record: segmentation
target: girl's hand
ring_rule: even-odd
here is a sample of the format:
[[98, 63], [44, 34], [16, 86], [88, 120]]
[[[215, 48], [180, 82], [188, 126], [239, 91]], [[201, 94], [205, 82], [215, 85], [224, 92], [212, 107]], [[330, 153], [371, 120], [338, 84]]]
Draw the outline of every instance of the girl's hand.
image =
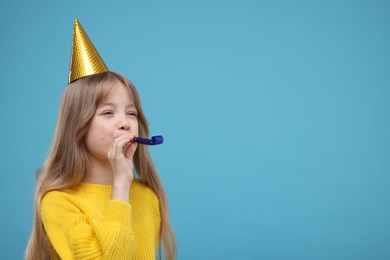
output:
[[132, 133], [126, 133], [114, 139], [110, 150], [107, 155], [112, 169], [113, 175], [113, 186], [123, 186], [130, 185], [134, 177], [133, 174], [133, 156], [135, 152], [137, 147], [137, 143], [130, 141], [138, 135]]

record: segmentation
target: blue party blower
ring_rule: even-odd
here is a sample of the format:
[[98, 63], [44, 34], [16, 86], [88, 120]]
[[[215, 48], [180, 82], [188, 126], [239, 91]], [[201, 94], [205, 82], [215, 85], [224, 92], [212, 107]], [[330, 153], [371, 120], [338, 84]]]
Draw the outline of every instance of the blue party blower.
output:
[[158, 145], [163, 143], [164, 139], [160, 134], [159, 136], [155, 136], [151, 137], [151, 139], [144, 138], [140, 137], [135, 137], [133, 140], [134, 142], [146, 145]]

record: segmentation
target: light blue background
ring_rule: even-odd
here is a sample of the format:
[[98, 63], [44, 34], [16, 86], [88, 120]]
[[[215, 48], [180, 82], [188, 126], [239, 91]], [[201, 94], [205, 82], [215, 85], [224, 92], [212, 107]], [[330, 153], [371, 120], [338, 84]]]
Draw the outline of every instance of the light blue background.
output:
[[1, 139], [1, 170], [0, 259], [21, 259], [31, 229], [33, 193], [35, 187], [34, 172], [43, 162], [48, 152], [55, 125], [59, 102], [67, 81], [74, 18], [78, 18], [110, 69], [127, 75], [138, 87], [153, 134], [162, 134], [167, 139], [163, 146], [150, 148], [170, 200], [171, 220], [176, 233], [180, 259], [390, 259], [390, 1], [384, 1], [79, 1], [2, 1], [0, 7]]

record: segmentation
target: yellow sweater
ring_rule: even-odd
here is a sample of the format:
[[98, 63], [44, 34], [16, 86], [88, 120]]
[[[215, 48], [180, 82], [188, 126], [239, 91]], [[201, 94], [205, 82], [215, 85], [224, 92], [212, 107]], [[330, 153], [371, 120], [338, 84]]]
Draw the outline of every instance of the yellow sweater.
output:
[[110, 199], [112, 190], [111, 186], [84, 183], [80, 183], [76, 188], [49, 192], [43, 197], [41, 204], [41, 215], [44, 226], [51, 243], [61, 259], [117, 259], [121, 260], [130, 259], [137, 259], [144, 260], [156, 258], [156, 249], [158, 245], [160, 228], [160, 214], [158, 198], [152, 190], [139, 181], [133, 180], [130, 191], [130, 204], [116, 200]]

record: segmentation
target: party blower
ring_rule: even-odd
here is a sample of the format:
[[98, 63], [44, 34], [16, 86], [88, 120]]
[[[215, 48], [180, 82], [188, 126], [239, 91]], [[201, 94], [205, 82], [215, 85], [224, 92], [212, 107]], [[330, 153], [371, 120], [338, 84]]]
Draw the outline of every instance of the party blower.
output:
[[135, 137], [133, 140], [134, 142], [146, 145], [158, 145], [163, 143], [164, 139], [161, 135], [157, 136], [154, 136], [149, 139], [141, 137]]

